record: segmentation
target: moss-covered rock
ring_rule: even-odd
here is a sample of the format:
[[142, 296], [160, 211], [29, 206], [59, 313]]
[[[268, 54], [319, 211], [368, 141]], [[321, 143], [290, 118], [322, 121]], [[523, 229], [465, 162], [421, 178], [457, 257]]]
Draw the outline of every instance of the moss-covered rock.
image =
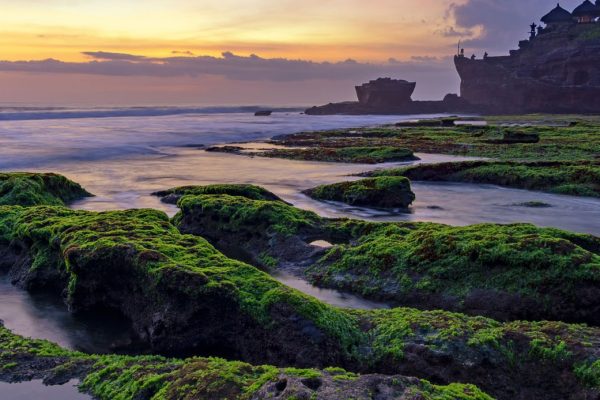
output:
[[307, 271], [308, 278], [317, 284], [353, 291], [370, 297], [397, 301], [401, 304], [422, 308], [452, 310], [488, 316], [503, 320], [526, 319], [551, 319], [600, 325], [597, 313], [600, 303], [596, 300], [600, 294], [600, 239], [591, 236], [574, 234], [550, 228], [539, 228], [526, 224], [499, 225], [489, 224], [460, 227], [424, 224], [382, 224], [353, 241], [335, 247]]
[[37, 173], [16, 172], [12, 173], [0, 173], [0, 205], [19, 205], [23, 206], [46, 205], [62, 205], [86, 197], [93, 196], [78, 184], [69, 180], [63, 176], [51, 173]]
[[279, 368], [271, 366], [254, 366], [246, 363], [213, 358], [172, 359], [154, 356], [124, 356], [112, 355], [100, 356], [68, 351], [46, 341], [27, 339], [14, 334], [0, 325], [0, 381], [17, 382], [34, 379], [43, 379], [48, 384], [59, 384], [74, 378], [81, 379], [80, 390], [102, 400], [187, 400], [213, 400], [217, 399], [240, 400], [276, 398], [289, 400], [302, 398], [327, 400], [370, 399], [373, 390], [384, 391], [385, 395], [381, 399], [394, 399], [404, 395], [418, 396], [423, 399], [491, 400], [491, 398], [472, 385], [454, 384], [446, 386], [437, 386], [423, 380], [401, 376], [359, 375], [337, 368], [322, 370], [311, 369]]
[[503, 138], [500, 142], [505, 144], [532, 143], [539, 143], [540, 139], [539, 135], [535, 133], [526, 133], [519, 131], [514, 131], [508, 130], [503, 133]]
[[[289, 268], [307, 277], [316, 285], [341, 289], [373, 298], [426, 309], [444, 309], [494, 317], [503, 320], [526, 319], [550, 319], [599, 325], [600, 289], [600, 238], [525, 224], [500, 225], [490, 224], [456, 227], [430, 223], [372, 223], [348, 220], [329, 220], [282, 203], [258, 201], [228, 196], [188, 196], [180, 201], [181, 210], [174, 221], [183, 232], [205, 236], [219, 247], [227, 243], [227, 253], [233, 256], [243, 253], [247, 261], [265, 268]], [[336, 245], [330, 249], [315, 248], [309, 244], [315, 240], [325, 240]]]
[[[500, 118], [487, 118], [491, 123], [486, 126], [454, 125], [445, 127], [440, 125], [439, 120], [433, 121], [436, 126], [426, 126], [420, 123], [413, 126], [388, 126], [342, 129], [311, 132], [304, 132], [276, 137], [271, 143], [279, 145], [290, 146], [292, 150], [299, 147], [318, 149], [361, 147], [384, 148], [388, 147], [405, 148], [417, 153], [433, 153], [496, 158], [502, 160], [559, 161], [571, 161], [578, 160], [597, 161], [597, 156], [600, 152], [600, 138], [597, 133], [600, 122], [596, 116], [568, 116], [566, 122], [564, 117], [548, 116], [531, 116], [519, 117], [509, 116]], [[515, 120], [530, 126], [519, 127], [519, 132], [532, 138], [539, 137], [539, 143], [504, 143], [504, 135], [515, 131], [514, 127], [501, 125], [507, 123], [514, 123]], [[576, 120], [581, 120], [576, 125], [568, 122]]]
[[600, 197], [600, 162], [596, 161], [588, 162], [501, 162], [473, 161], [469, 162], [446, 163], [414, 166], [402, 168], [377, 171], [366, 174], [370, 176], [403, 176], [415, 181], [448, 181], [493, 184], [522, 189], [537, 190], [570, 195]]
[[232, 148], [228, 146], [208, 148], [207, 151], [232, 153], [246, 155], [309, 161], [332, 162], [355, 163], [374, 164], [388, 162], [419, 160], [411, 151], [405, 148], [390, 146], [351, 146], [329, 147], [293, 148], [277, 148], [259, 152], [245, 153], [242, 148]]
[[388, 176], [384, 177], [370, 178], [356, 181], [339, 183], [319, 186], [303, 192], [313, 198], [320, 200], [340, 201], [351, 205], [377, 207], [382, 208], [407, 208], [415, 199], [415, 194], [411, 191], [410, 181], [403, 177]]
[[66, 302], [74, 312], [92, 312], [95, 308], [114, 309], [130, 319], [140, 339], [156, 351], [169, 354], [210, 351], [214, 355], [226, 355], [250, 361], [288, 362], [295, 365], [334, 364], [353, 351], [363, 337], [351, 317], [284, 286], [252, 266], [227, 258], [202, 238], [179, 233], [164, 213], [152, 210], [135, 210], [98, 213], [70, 210], [60, 207], [1, 207], [0, 212], [0, 253], [4, 254], [0, 267], [7, 269], [17, 284], [28, 289], [48, 288], [66, 294]]
[[281, 263], [294, 264], [301, 263], [310, 265], [323, 255], [322, 251], [309, 245], [313, 241], [322, 239], [322, 219], [315, 214], [293, 207], [282, 202], [272, 201], [253, 200], [240, 196], [220, 195], [222, 196], [205, 195], [201, 196], [184, 196], [178, 204], [182, 211], [172, 219], [181, 231], [205, 237], [227, 255], [249, 262], [266, 270], [276, 267]]
[[245, 197], [254, 200], [259, 200], [282, 201], [280, 198], [271, 192], [261, 187], [249, 184], [212, 184], [214, 185], [194, 186], [184, 186], [162, 191], [154, 192], [153, 195], [161, 197], [163, 202], [171, 204], [176, 204], [179, 199], [185, 195], [222, 194]]
[[[490, 319], [438, 311], [423, 311], [407, 308], [373, 311], [351, 311], [332, 307], [285, 287], [250, 265], [228, 259], [199, 237], [179, 233], [163, 213], [150, 210], [117, 211], [101, 213], [74, 211], [59, 207], [1, 207], [0, 212], [0, 245], [13, 256], [10, 263], [5, 258], [2, 267], [9, 270], [17, 284], [32, 289], [45, 286], [66, 293], [70, 309], [86, 314], [99, 307], [117, 310], [131, 320], [141, 339], [157, 351], [207, 353], [253, 362], [292, 367], [322, 367], [330, 365], [346, 368], [350, 373], [333, 369], [324, 371], [323, 388], [361, 395], [370, 378], [361, 378], [355, 373], [376, 373], [410, 375], [439, 384], [458, 382], [475, 384], [499, 399], [540, 399], [595, 398], [599, 389], [592, 383], [595, 362], [600, 358], [600, 330], [561, 323], [500, 323]], [[142, 358], [106, 356], [95, 359], [93, 364], [59, 353], [58, 358], [37, 364], [34, 357], [1, 357], [11, 368], [2, 369], [0, 376], [18, 376], [20, 361], [32, 362], [24, 367], [47, 366], [63, 379], [71, 368], [85, 378], [84, 386], [103, 399], [121, 393], [140, 399], [139, 390], [175, 396], [189, 389], [200, 398], [245, 396], [249, 386], [260, 392], [281, 390], [286, 379], [292, 396], [303, 378], [313, 378], [317, 372], [302, 372], [195, 359], [191, 361], [169, 360], [154, 364]], [[317, 228], [335, 238], [357, 238], [379, 230], [382, 225], [347, 221], [328, 221], [277, 201], [260, 201], [225, 195], [186, 196], [179, 201], [188, 215], [177, 216], [180, 224], [198, 204], [236, 216], [227, 223], [232, 230], [242, 227], [241, 222], [259, 221], [254, 212], [270, 217], [268, 233], [290, 237]], [[442, 389], [422, 383], [421, 391], [439, 390], [440, 399], [469, 394], [479, 396], [475, 389], [452, 385]], [[586, 236], [559, 233], [583, 248], [591, 248], [598, 243]], [[374, 378], [397, 394], [401, 388], [385, 377]], [[8, 350], [20, 350], [27, 345], [10, 336]], [[52, 350], [43, 345], [38, 348], [40, 355]], [[349, 382], [345, 387], [335, 387], [334, 382]], [[176, 386], [163, 387], [165, 382], [178, 382]], [[266, 384], [265, 375], [278, 380]]]

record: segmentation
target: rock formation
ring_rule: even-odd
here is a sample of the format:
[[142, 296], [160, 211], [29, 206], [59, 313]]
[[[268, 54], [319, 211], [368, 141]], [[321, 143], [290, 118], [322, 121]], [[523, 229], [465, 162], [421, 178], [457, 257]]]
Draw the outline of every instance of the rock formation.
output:
[[[586, 0], [571, 13], [558, 6], [541, 19], [545, 26], [531, 25], [530, 39], [519, 42], [519, 50], [512, 50], [508, 56], [489, 57], [486, 53], [482, 59], [464, 57], [464, 49], [453, 59], [461, 81], [461, 96], [448, 95], [441, 101], [398, 101], [399, 97], [406, 100], [404, 88], [410, 86], [409, 82], [380, 79], [358, 87], [359, 102], [335, 103], [309, 109], [305, 113], [314, 115], [335, 114], [403, 114], [457, 112], [476, 112], [490, 114], [517, 113], [600, 113], [600, 59], [600, 7]], [[381, 96], [375, 101], [365, 100], [367, 93], [380, 93], [393, 86], [390, 82], [404, 82], [404, 86], [396, 83], [396, 95]]]

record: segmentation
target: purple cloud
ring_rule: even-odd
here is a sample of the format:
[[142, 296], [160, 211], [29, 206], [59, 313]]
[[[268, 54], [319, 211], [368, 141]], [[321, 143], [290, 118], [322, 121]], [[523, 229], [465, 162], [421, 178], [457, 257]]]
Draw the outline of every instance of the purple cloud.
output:
[[350, 59], [339, 62], [318, 62], [280, 58], [263, 58], [257, 55], [241, 56], [225, 51], [221, 57], [176, 55], [169, 57], [160, 58], [137, 55], [99, 51], [88, 51], [82, 53], [94, 59], [86, 62], [66, 62], [54, 59], [23, 61], [0, 61], [0, 71], [11, 71], [45, 73], [92, 74], [97, 75], [171, 77], [212, 75], [234, 80], [283, 81], [301, 81], [313, 79], [344, 80], [361, 80], [372, 77], [412, 75], [415, 71], [436, 73], [448, 69], [450, 62], [446, 59], [425, 58], [402, 62], [395, 60], [382, 64], [363, 63]]
[[[470, 50], [485, 51], [506, 54], [509, 49], [516, 48], [518, 41], [528, 38], [529, 25], [533, 22], [539, 23], [541, 17], [555, 7], [555, 3], [545, 0], [470, 0], [463, 4], [451, 4], [446, 13], [449, 20], [455, 21], [455, 25], [444, 30], [447, 36], [462, 36], [467, 38], [462, 44]], [[581, 0], [565, 0], [560, 3], [564, 8], [571, 10], [581, 3]], [[456, 33], [472, 33], [475, 27], [482, 27], [483, 33], [478, 37], [469, 39], [469, 35], [461, 35]]]

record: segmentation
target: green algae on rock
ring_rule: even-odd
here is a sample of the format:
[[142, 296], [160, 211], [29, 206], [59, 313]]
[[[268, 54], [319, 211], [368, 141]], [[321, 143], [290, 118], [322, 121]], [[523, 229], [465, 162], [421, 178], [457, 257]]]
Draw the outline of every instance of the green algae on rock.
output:
[[296, 148], [270, 149], [265, 151], [248, 153], [244, 153], [242, 148], [233, 148], [229, 146], [214, 147], [206, 151], [234, 153], [235, 154], [288, 159], [308, 161], [331, 162], [373, 164], [389, 162], [410, 161], [419, 159], [409, 149], [390, 146], [379, 146], [375, 147], [367, 146], [324, 147]]
[[174, 204], [184, 195], [223, 194], [235, 196], [240, 196], [255, 200], [273, 200], [282, 201], [280, 198], [271, 192], [261, 187], [249, 184], [212, 184], [214, 185], [194, 186], [185, 186], [173, 188], [168, 190], [160, 191], [151, 194], [162, 198], [163, 202]]
[[497, 162], [480, 161], [463, 162], [423, 165], [376, 171], [365, 174], [369, 176], [403, 176], [415, 181], [448, 181], [493, 184], [522, 189], [543, 191], [570, 195], [600, 197], [600, 161], [580, 162]]
[[[183, 389], [201, 395], [236, 396], [240, 389], [245, 397], [249, 386], [261, 393], [305, 386], [301, 381], [322, 373], [322, 388], [358, 394], [373, 381], [356, 373], [376, 373], [408, 375], [451, 386], [443, 388], [425, 383], [416, 389], [432, 399], [461, 398], [451, 396], [481, 394], [473, 388], [450, 384], [457, 382], [475, 385], [499, 399], [562, 399], [568, 395], [578, 399], [598, 395], [598, 388], [590, 383], [594, 364], [600, 357], [600, 330], [562, 323], [518, 322], [503, 324], [490, 319], [438, 311], [423, 311], [406, 308], [362, 312], [334, 308], [286, 287], [253, 267], [227, 258], [199, 237], [179, 233], [162, 212], [147, 210], [118, 211], [99, 213], [69, 210], [61, 207], [0, 207], [0, 248], [12, 257], [3, 258], [2, 269], [9, 269], [17, 283], [30, 289], [44, 287], [67, 292], [67, 304], [77, 312], [92, 312], [98, 307], [116, 310], [128, 317], [143, 341], [156, 351], [171, 353], [207, 353], [250, 362], [298, 368], [336, 366], [348, 369], [305, 372], [248, 366], [200, 359], [196, 368], [181, 360], [168, 360], [155, 365], [140, 357], [106, 356], [90, 361], [69, 360], [69, 354], [60, 354], [62, 367], [54, 371], [55, 361], [44, 359], [42, 365], [51, 366], [56, 380], [73, 370], [98, 367], [80, 376], [99, 398], [107, 398], [121, 392], [133, 397], [139, 390], [157, 394], [182, 393], [171, 387], [164, 389], [163, 383], [175, 379]], [[239, 222], [257, 221], [252, 214], [259, 211], [272, 217], [257, 230], [275, 222], [280, 226], [268, 233], [289, 238], [313, 230], [317, 233], [330, 232], [331, 238], [358, 238], [381, 228], [381, 224], [325, 220], [277, 201], [260, 201], [225, 195], [184, 196], [179, 204], [190, 213], [200, 203], [226, 214], [243, 205], [250, 205], [223, 225], [233, 229], [246, 229]], [[0, 376], [21, 372], [20, 358], [0, 357], [11, 368], [1, 369]], [[598, 243], [585, 235], [563, 234], [589, 249]], [[10, 337], [8, 349], [20, 349], [26, 345]], [[374, 377], [375, 381], [394, 384], [388, 377]], [[54, 351], [49, 346], [38, 346], [42, 354]], [[270, 376], [268, 386], [262, 385], [265, 375]], [[430, 390], [439, 390], [439, 394], [428, 396]], [[179, 215], [180, 224], [189, 215]], [[406, 223], [407, 234], [414, 227]], [[202, 218], [186, 220], [202, 223]]]
[[[546, 116], [529, 116], [532, 120], [536, 119], [540, 122], [529, 126], [519, 127], [519, 131], [526, 135], [537, 135], [540, 139], [538, 143], [524, 143], [510, 144], [502, 143], [505, 133], [514, 131], [513, 127], [500, 125], [519, 118], [518, 116], [492, 120], [494, 125], [480, 126], [460, 125], [445, 127], [417, 126], [413, 127], [397, 126], [388, 126], [342, 129], [325, 131], [305, 132], [275, 137], [271, 143], [291, 147], [285, 151], [296, 151], [293, 147], [320, 148], [376, 147], [386, 148], [390, 147], [408, 149], [416, 153], [429, 153], [496, 158], [502, 160], [557, 161], [573, 161], [577, 160], [596, 161], [600, 150], [600, 137], [597, 133], [600, 122], [596, 117], [568, 117], [567, 121], [546, 121]], [[583, 119], [579, 124], [569, 124], [568, 120]]]
[[182, 234], [172, 225], [164, 213], [152, 210], [134, 210], [97, 213], [71, 210], [60, 207], [0, 207], [0, 253], [5, 255], [0, 266], [10, 272], [17, 284], [28, 289], [47, 288], [66, 293], [67, 304], [74, 311], [89, 312], [97, 308], [115, 309], [131, 320], [140, 340], [156, 351], [170, 353], [210, 351], [251, 361], [289, 362], [301, 366], [314, 363], [335, 364], [359, 343], [362, 335], [351, 317], [283, 285], [252, 266], [227, 258], [202, 238]]
[[78, 184], [68, 179], [61, 175], [50, 173], [37, 173], [14, 172], [10, 173], [0, 173], [0, 205], [19, 205], [23, 206], [46, 205], [62, 205], [92, 195], [84, 189]]
[[373, 389], [387, 394], [380, 399], [395, 399], [403, 395], [424, 399], [489, 400], [493, 399], [472, 385], [452, 383], [446, 386], [434, 385], [426, 381], [402, 376], [366, 375], [352, 374], [339, 368], [322, 370], [312, 369], [280, 368], [272, 366], [254, 366], [246, 363], [215, 358], [203, 358], [173, 359], [156, 356], [89, 355], [84, 353], [68, 351], [44, 340], [27, 339], [14, 334], [0, 324], [0, 381], [16, 382], [34, 379], [43, 379], [46, 384], [59, 384], [74, 378], [81, 379], [80, 390], [102, 400], [213, 400], [217, 399], [242, 400], [275, 398], [284, 399], [361, 400], [371, 399]]
[[302, 192], [313, 198], [320, 200], [340, 201], [351, 205], [377, 207], [382, 208], [407, 208], [415, 199], [415, 195], [411, 189], [410, 182], [407, 178], [392, 176], [370, 178], [357, 181], [339, 183], [319, 186]]
[[[231, 255], [244, 254], [244, 259], [265, 269], [288, 268], [306, 277], [317, 286], [330, 287], [353, 292], [368, 297], [426, 309], [438, 308], [494, 317], [503, 320], [528, 319], [551, 319], [600, 325], [597, 311], [600, 304], [600, 238], [549, 228], [540, 228], [527, 224], [496, 225], [484, 224], [465, 227], [455, 227], [431, 223], [373, 223], [349, 220], [330, 220], [279, 202], [255, 201], [241, 197], [223, 196], [186, 196], [180, 202], [181, 211], [173, 220], [182, 232], [204, 236]], [[324, 240], [336, 244], [330, 249], [319, 249], [309, 244], [315, 240]]]

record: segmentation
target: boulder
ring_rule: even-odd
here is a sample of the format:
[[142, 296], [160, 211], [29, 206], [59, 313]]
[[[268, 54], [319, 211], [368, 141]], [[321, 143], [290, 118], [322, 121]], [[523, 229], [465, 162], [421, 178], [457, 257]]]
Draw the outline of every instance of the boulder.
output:
[[378, 177], [349, 182], [345, 182], [320, 186], [310, 189], [302, 192], [313, 198], [320, 200], [340, 201], [351, 205], [381, 208], [407, 208], [415, 199], [415, 195], [411, 189], [410, 182], [407, 178], [401, 177]]

